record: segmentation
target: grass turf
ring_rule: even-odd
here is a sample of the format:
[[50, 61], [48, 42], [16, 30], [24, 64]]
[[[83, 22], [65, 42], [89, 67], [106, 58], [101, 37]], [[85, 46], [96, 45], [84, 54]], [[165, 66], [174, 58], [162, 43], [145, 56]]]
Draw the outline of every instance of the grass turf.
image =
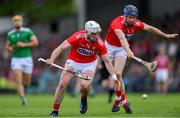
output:
[[[127, 97], [130, 102], [132, 106], [133, 112], [133, 114], [126, 114], [123, 108], [121, 108], [119, 112], [113, 113], [112, 114], [111, 110], [113, 103], [109, 104], [108, 102], [107, 104], [107, 95], [105, 94], [98, 94], [97, 96], [88, 98], [88, 106], [89, 104], [88, 111], [84, 114], [80, 114], [79, 109], [80, 99], [79, 95], [78, 97], [71, 97], [67, 95], [65, 97], [63, 102], [61, 106], [60, 117], [180, 117], [180, 94], [172, 94], [165, 95], [149, 94], [149, 96], [147, 100], [143, 100], [141, 97], [142, 94], [136, 94], [130, 93], [132, 94], [127, 94]], [[28, 95], [28, 106], [21, 106], [20, 102], [20, 98], [16, 95], [5, 95], [1, 94], [0, 97], [0, 117], [47, 117], [51, 110], [53, 101], [53, 95]]]

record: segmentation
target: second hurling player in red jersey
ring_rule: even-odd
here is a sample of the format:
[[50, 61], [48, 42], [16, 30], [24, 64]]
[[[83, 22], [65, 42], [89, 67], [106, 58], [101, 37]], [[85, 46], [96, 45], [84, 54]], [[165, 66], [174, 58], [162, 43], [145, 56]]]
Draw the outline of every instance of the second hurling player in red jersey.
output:
[[117, 77], [120, 81], [121, 85], [121, 89], [122, 90], [114, 92], [116, 93], [115, 102], [112, 108], [112, 112], [116, 112], [119, 111], [121, 105], [123, 106], [127, 114], [128, 113], [132, 113], [129, 102], [127, 100], [125, 94], [125, 89], [124, 84], [122, 78], [122, 74], [126, 61], [127, 57], [132, 58], [134, 55], [130, 48], [128, 47], [130, 47], [128, 42], [132, 40], [134, 34], [135, 34], [139, 31], [143, 30], [159, 36], [163, 38], [172, 39], [176, 38], [179, 35], [177, 34], [168, 34], [164, 33], [158, 29], [143, 22], [137, 19], [138, 15], [138, 10], [135, 6], [131, 5], [127, 5], [124, 9], [124, 15], [120, 16], [119, 16], [112, 21], [107, 32], [105, 42], [106, 47], [111, 61], [114, 62], [114, 67]]
[[157, 90], [159, 93], [166, 94], [168, 91], [169, 74], [169, 69], [171, 66], [169, 62], [169, 58], [168, 55], [164, 54], [166, 53], [166, 49], [167, 49], [165, 44], [163, 44], [159, 46], [159, 53], [156, 58], [157, 62], [158, 60], [158, 65], [155, 73], [156, 83]]
[[[112, 65], [109, 59], [106, 48], [102, 40], [99, 35], [101, 31], [101, 27], [100, 26], [97, 22], [93, 21], [89, 21], [85, 23], [85, 30], [76, 32], [66, 40], [59, 45], [52, 53], [49, 59], [46, 60], [46, 63], [49, 64], [53, 63], [55, 60], [65, 49], [70, 48], [70, 51], [65, 66], [66, 69], [73, 71], [77, 73], [81, 73], [81, 74], [92, 78], [92, 80], [86, 80], [80, 79], [81, 90], [82, 96], [81, 94], [80, 113], [82, 114], [86, 113], [86, 112], [88, 108], [87, 97], [91, 87], [97, 64], [97, 55], [95, 54], [100, 54], [101, 57], [104, 62], [109, 73], [112, 77], [115, 87], [115, 89], [119, 90], [120, 88], [120, 82], [118, 81], [116, 76]], [[55, 93], [55, 97], [52, 111], [49, 116], [58, 116], [58, 112], [60, 108], [64, 96], [64, 92], [70, 81], [70, 80], [75, 76], [70, 73], [63, 71], [60, 78], [61, 78]]]

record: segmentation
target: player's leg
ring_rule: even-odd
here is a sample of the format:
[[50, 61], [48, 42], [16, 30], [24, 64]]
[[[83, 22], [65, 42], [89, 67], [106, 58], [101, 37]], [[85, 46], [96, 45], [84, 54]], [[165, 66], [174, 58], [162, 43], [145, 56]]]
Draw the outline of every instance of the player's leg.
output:
[[168, 82], [169, 74], [168, 70], [162, 70], [165, 72], [163, 72], [162, 85], [162, 92], [163, 94], [167, 94], [168, 90]]
[[29, 104], [28, 103], [26, 98], [25, 95], [27, 91], [27, 87], [30, 85], [31, 81], [31, 77], [33, 76], [29, 73], [22, 72], [22, 83], [24, 90], [24, 95], [22, 104], [25, 105]]
[[163, 81], [162, 86], [162, 92], [163, 94], [167, 94], [168, 90], [168, 80], [167, 79]]
[[[120, 81], [121, 85], [121, 90], [115, 92], [116, 96], [115, 98], [115, 102], [112, 108], [112, 112], [116, 112], [119, 111], [120, 107], [120, 102], [124, 103], [123, 104], [124, 109], [125, 107], [126, 113], [132, 113], [132, 110], [131, 112], [129, 104], [126, 99], [125, 92], [124, 81], [123, 83], [122, 77], [122, 73], [126, 62], [127, 56], [127, 55], [126, 51], [122, 48], [112, 46], [107, 43], [105, 43], [105, 44], [107, 48], [110, 59], [112, 62], [114, 59], [114, 69], [117, 77]], [[129, 109], [127, 109], [128, 107]]]
[[121, 84], [121, 88], [120, 90], [115, 92], [116, 96], [115, 97], [115, 102], [112, 109], [112, 112], [116, 112], [119, 111], [120, 107], [121, 106], [119, 106], [123, 96], [124, 98], [125, 96], [125, 89], [124, 84], [122, 78], [122, 74], [126, 61], [127, 57], [125, 56], [116, 56], [114, 60], [114, 68], [116, 75], [119, 80]]
[[[51, 113], [48, 115], [55, 117], [53, 116], [58, 116], [58, 112], [60, 108], [61, 103], [64, 97], [64, 93], [66, 88], [68, 85], [70, 81], [73, 77], [74, 75], [71, 74], [65, 71], [63, 71], [61, 75], [59, 83], [57, 88], [56, 88], [54, 100], [53, 109]], [[66, 67], [66, 69], [73, 70], [72, 67]]]
[[21, 78], [23, 78], [22, 82], [23, 80], [23, 84], [25, 92], [26, 94], [27, 92], [27, 88], [31, 83], [32, 78], [32, 74], [31, 73], [27, 73], [23, 72], [23, 77]]
[[161, 78], [161, 73], [159, 69], [158, 68], [155, 72], [155, 77], [156, 91], [157, 93], [161, 93], [161, 87], [160, 83], [162, 82], [160, 82]]
[[32, 74], [23, 72], [23, 85], [25, 86], [29, 86], [31, 83], [32, 78]]
[[24, 96], [24, 88], [22, 82], [22, 72], [19, 70], [13, 70], [14, 76], [16, 81], [18, 94], [21, 96]]
[[33, 62], [32, 57], [26, 57], [21, 59], [22, 62], [21, 62], [23, 66], [22, 65], [23, 69], [23, 78], [22, 76], [23, 80], [23, 83], [25, 91], [26, 94], [27, 90], [27, 87], [31, 84], [32, 76], [33, 66]]
[[125, 55], [121, 56], [116, 56], [114, 62], [114, 66], [115, 72], [117, 76], [117, 77], [120, 81], [121, 85], [121, 89], [120, 91], [116, 91], [116, 96], [115, 100], [116, 98], [114, 105], [112, 109], [113, 112], [117, 112], [119, 109], [117, 108], [120, 108], [120, 103], [122, 104], [124, 109], [125, 109], [126, 113], [132, 113], [132, 111], [130, 107], [130, 105], [127, 100], [125, 94], [125, 88], [124, 83], [122, 77], [122, 75], [124, 68], [127, 58], [127, 56], [123, 56]]
[[128, 56], [123, 55], [121, 56], [116, 56], [115, 59], [114, 64], [115, 72], [120, 81], [121, 85], [121, 91], [118, 92], [118, 90], [116, 94], [117, 96], [121, 94], [120, 100], [121, 98], [120, 102], [123, 106], [124, 110], [125, 108], [126, 113], [132, 113], [132, 111], [130, 107], [130, 104], [126, 98], [125, 93], [125, 87], [122, 76], [123, 71], [126, 63], [127, 57]]
[[79, 80], [77, 76], [75, 79], [76, 79], [75, 89], [74, 92], [75, 97], [76, 96], [80, 94], [80, 78]]
[[[86, 113], [86, 112], [88, 108], [87, 97], [89, 92], [91, 88], [91, 86], [93, 79], [91, 80], [82, 80], [81, 78], [80, 83], [81, 87], [81, 91], [80, 89], [82, 95], [81, 96], [80, 112], [82, 114]], [[86, 70], [88, 71], [83, 72], [83, 74], [92, 78], [94, 78], [94, 76], [95, 72], [91, 70]]]
[[156, 89], [157, 93], [161, 93], [161, 81], [160, 80], [156, 80]]
[[26, 105], [27, 101], [25, 97], [24, 89], [22, 77], [23, 77], [23, 68], [22, 64], [23, 66], [21, 58], [15, 58], [13, 57], [11, 61], [11, 68], [13, 72], [15, 80], [16, 80], [17, 87], [17, 91], [21, 99], [22, 105]]
[[22, 101], [22, 105], [26, 105], [27, 101], [25, 97], [24, 88], [22, 80], [22, 73], [24, 73], [20, 70], [15, 70], [17, 69], [13, 70], [13, 73], [16, 81], [17, 87], [17, 91]]
[[160, 93], [163, 94], [163, 80], [161, 80], [160, 83]]
[[124, 83], [122, 78], [122, 74], [124, 69], [124, 67], [126, 63], [127, 57], [123, 56], [116, 56], [114, 62], [114, 67], [117, 78], [119, 79], [121, 84], [121, 88], [122, 94], [125, 94], [125, 88]]

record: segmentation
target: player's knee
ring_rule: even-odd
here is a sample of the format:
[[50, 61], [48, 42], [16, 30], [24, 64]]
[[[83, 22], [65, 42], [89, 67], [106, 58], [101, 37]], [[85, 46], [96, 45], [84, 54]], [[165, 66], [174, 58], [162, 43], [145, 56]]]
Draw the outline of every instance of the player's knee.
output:
[[83, 88], [79, 91], [81, 91], [81, 93], [86, 94], [88, 94], [90, 90], [88, 89]]
[[84, 93], [88, 93], [90, 89], [90, 86], [89, 86], [85, 84], [83, 85], [81, 85], [81, 92]]

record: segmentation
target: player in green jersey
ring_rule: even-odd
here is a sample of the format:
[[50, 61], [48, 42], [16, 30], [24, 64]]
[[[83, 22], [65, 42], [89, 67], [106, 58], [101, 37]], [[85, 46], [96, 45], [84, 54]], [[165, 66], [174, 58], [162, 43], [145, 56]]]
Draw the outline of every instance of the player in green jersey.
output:
[[27, 101], [25, 97], [25, 95], [24, 88], [31, 84], [31, 79], [33, 66], [32, 53], [32, 47], [34, 47], [38, 45], [38, 41], [32, 30], [28, 28], [23, 27], [23, 21], [22, 16], [18, 15], [17, 15], [12, 18], [12, 21], [14, 25], [14, 29], [9, 32], [8, 33], [6, 45], [6, 49], [10, 52], [12, 53], [11, 66], [16, 82], [17, 86], [17, 90], [20, 97], [22, 101], [22, 105], [27, 105]]

